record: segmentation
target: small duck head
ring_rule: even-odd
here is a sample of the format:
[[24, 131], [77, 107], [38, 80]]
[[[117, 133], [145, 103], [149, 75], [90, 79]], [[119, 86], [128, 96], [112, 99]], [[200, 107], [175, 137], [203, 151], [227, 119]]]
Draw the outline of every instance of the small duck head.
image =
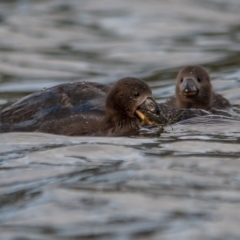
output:
[[113, 122], [123, 122], [140, 123], [148, 125], [154, 124], [149, 118], [146, 113], [150, 112], [156, 115], [161, 116], [165, 120], [165, 116], [161, 114], [159, 106], [154, 99], [152, 95], [152, 92], [150, 88], [144, 81], [137, 78], [129, 77], [118, 80], [113, 86], [112, 86], [108, 93], [106, 100], [106, 112], [107, 118]]
[[177, 76], [176, 92], [177, 108], [194, 108], [209, 109], [212, 104], [212, 87], [209, 75], [206, 70], [199, 66], [189, 66], [182, 68], [179, 72]]

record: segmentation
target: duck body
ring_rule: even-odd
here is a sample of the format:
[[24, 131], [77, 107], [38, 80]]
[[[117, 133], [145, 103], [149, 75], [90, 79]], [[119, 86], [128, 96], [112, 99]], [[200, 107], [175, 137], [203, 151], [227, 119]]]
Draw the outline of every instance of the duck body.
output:
[[212, 108], [223, 110], [227, 110], [231, 109], [231, 105], [229, 101], [221, 95], [216, 93], [212, 91], [212, 86], [211, 82], [210, 77], [206, 70], [199, 66], [189, 66], [181, 69], [177, 76], [177, 81], [175, 89], [175, 96], [172, 97], [164, 103], [170, 107], [177, 108], [189, 108], [202, 109], [211, 111]]
[[73, 83], [67, 83], [59, 85], [33, 93], [23, 98], [7, 108], [3, 110], [0, 114], [0, 123], [17, 123], [35, 118], [42, 118], [43, 120], [47, 117], [54, 117], [59, 115], [57, 114], [63, 114], [67, 116], [70, 112], [74, 113], [90, 111], [104, 111], [104, 103], [106, 94], [110, 87], [106, 85], [98, 83], [92, 82], [77, 82]]
[[129, 132], [136, 132], [141, 126], [140, 121], [136, 113], [143, 108], [147, 111], [151, 111], [155, 114], [159, 114], [159, 107], [153, 98], [151, 90], [145, 82], [139, 79], [127, 77], [118, 81], [112, 87], [103, 84], [90, 82], [79, 82], [62, 84], [45, 90], [34, 93], [24, 98], [5, 109], [0, 114], [0, 132], [23, 131], [37, 131], [58, 134], [78, 136], [83, 135], [123, 135]]
[[[210, 115], [211, 113], [208, 111], [202, 109], [198, 109], [188, 108], [189, 109], [183, 108], [176, 108], [172, 107], [167, 104], [163, 103], [159, 103], [159, 108], [160, 106], [161, 111], [167, 119], [169, 121], [166, 123], [170, 124], [174, 124], [188, 119], [193, 118]], [[155, 120], [156, 122], [158, 121], [156, 120]]]

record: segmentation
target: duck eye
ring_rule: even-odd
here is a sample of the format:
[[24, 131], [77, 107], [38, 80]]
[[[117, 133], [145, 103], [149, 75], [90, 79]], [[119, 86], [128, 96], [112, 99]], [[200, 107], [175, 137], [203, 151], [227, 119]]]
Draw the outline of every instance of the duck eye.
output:
[[200, 84], [201, 80], [198, 76], [197, 80]]
[[137, 92], [134, 92], [134, 97], [137, 97], [141, 95]]
[[181, 84], [183, 82], [183, 78], [181, 78], [180, 80]]

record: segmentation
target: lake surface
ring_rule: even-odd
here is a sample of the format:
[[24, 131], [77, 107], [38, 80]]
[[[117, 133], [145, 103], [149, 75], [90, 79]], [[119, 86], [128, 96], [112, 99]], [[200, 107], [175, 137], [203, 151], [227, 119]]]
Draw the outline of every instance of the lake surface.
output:
[[[96, 239], [139, 240], [213, 240], [240, 239], [240, 122], [222, 118], [210, 118], [202, 117], [184, 123], [167, 126], [161, 136], [144, 130], [138, 136], [126, 137], [69, 137], [38, 133], [9, 133], [0, 135], [0, 240]], [[175, 76], [182, 66], [195, 64], [204, 66], [211, 75], [214, 89], [230, 100], [233, 105], [240, 104], [240, 2], [236, 0], [204, 0], [200, 1], [182, 0], [161, 1], [93, 0], [84, 1], [74, 0], [65, 1], [61, 0], [15, 0], [1, 0], [0, 5], [0, 108], [7, 106], [23, 96], [44, 88], [65, 82], [81, 80], [105, 83], [112, 83], [125, 76], [133, 76], [143, 78], [152, 87], [155, 98], [161, 103], [174, 93]]]

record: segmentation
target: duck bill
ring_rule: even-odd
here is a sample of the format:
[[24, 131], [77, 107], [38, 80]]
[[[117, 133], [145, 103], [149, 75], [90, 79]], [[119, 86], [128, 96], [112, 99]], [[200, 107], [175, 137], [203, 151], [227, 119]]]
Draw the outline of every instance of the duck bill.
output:
[[194, 80], [195, 79], [184, 79], [184, 81], [183, 81], [181, 90], [182, 90], [184, 96], [189, 97], [195, 96], [198, 95], [199, 90]]
[[142, 125], [152, 125], [155, 123], [160, 123], [158, 122], [164, 123], [168, 122], [166, 118], [160, 111], [159, 105], [156, 102], [152, 97], [149, 97], [141, 104], [135, 112], [135, 113], [140, 120]]

